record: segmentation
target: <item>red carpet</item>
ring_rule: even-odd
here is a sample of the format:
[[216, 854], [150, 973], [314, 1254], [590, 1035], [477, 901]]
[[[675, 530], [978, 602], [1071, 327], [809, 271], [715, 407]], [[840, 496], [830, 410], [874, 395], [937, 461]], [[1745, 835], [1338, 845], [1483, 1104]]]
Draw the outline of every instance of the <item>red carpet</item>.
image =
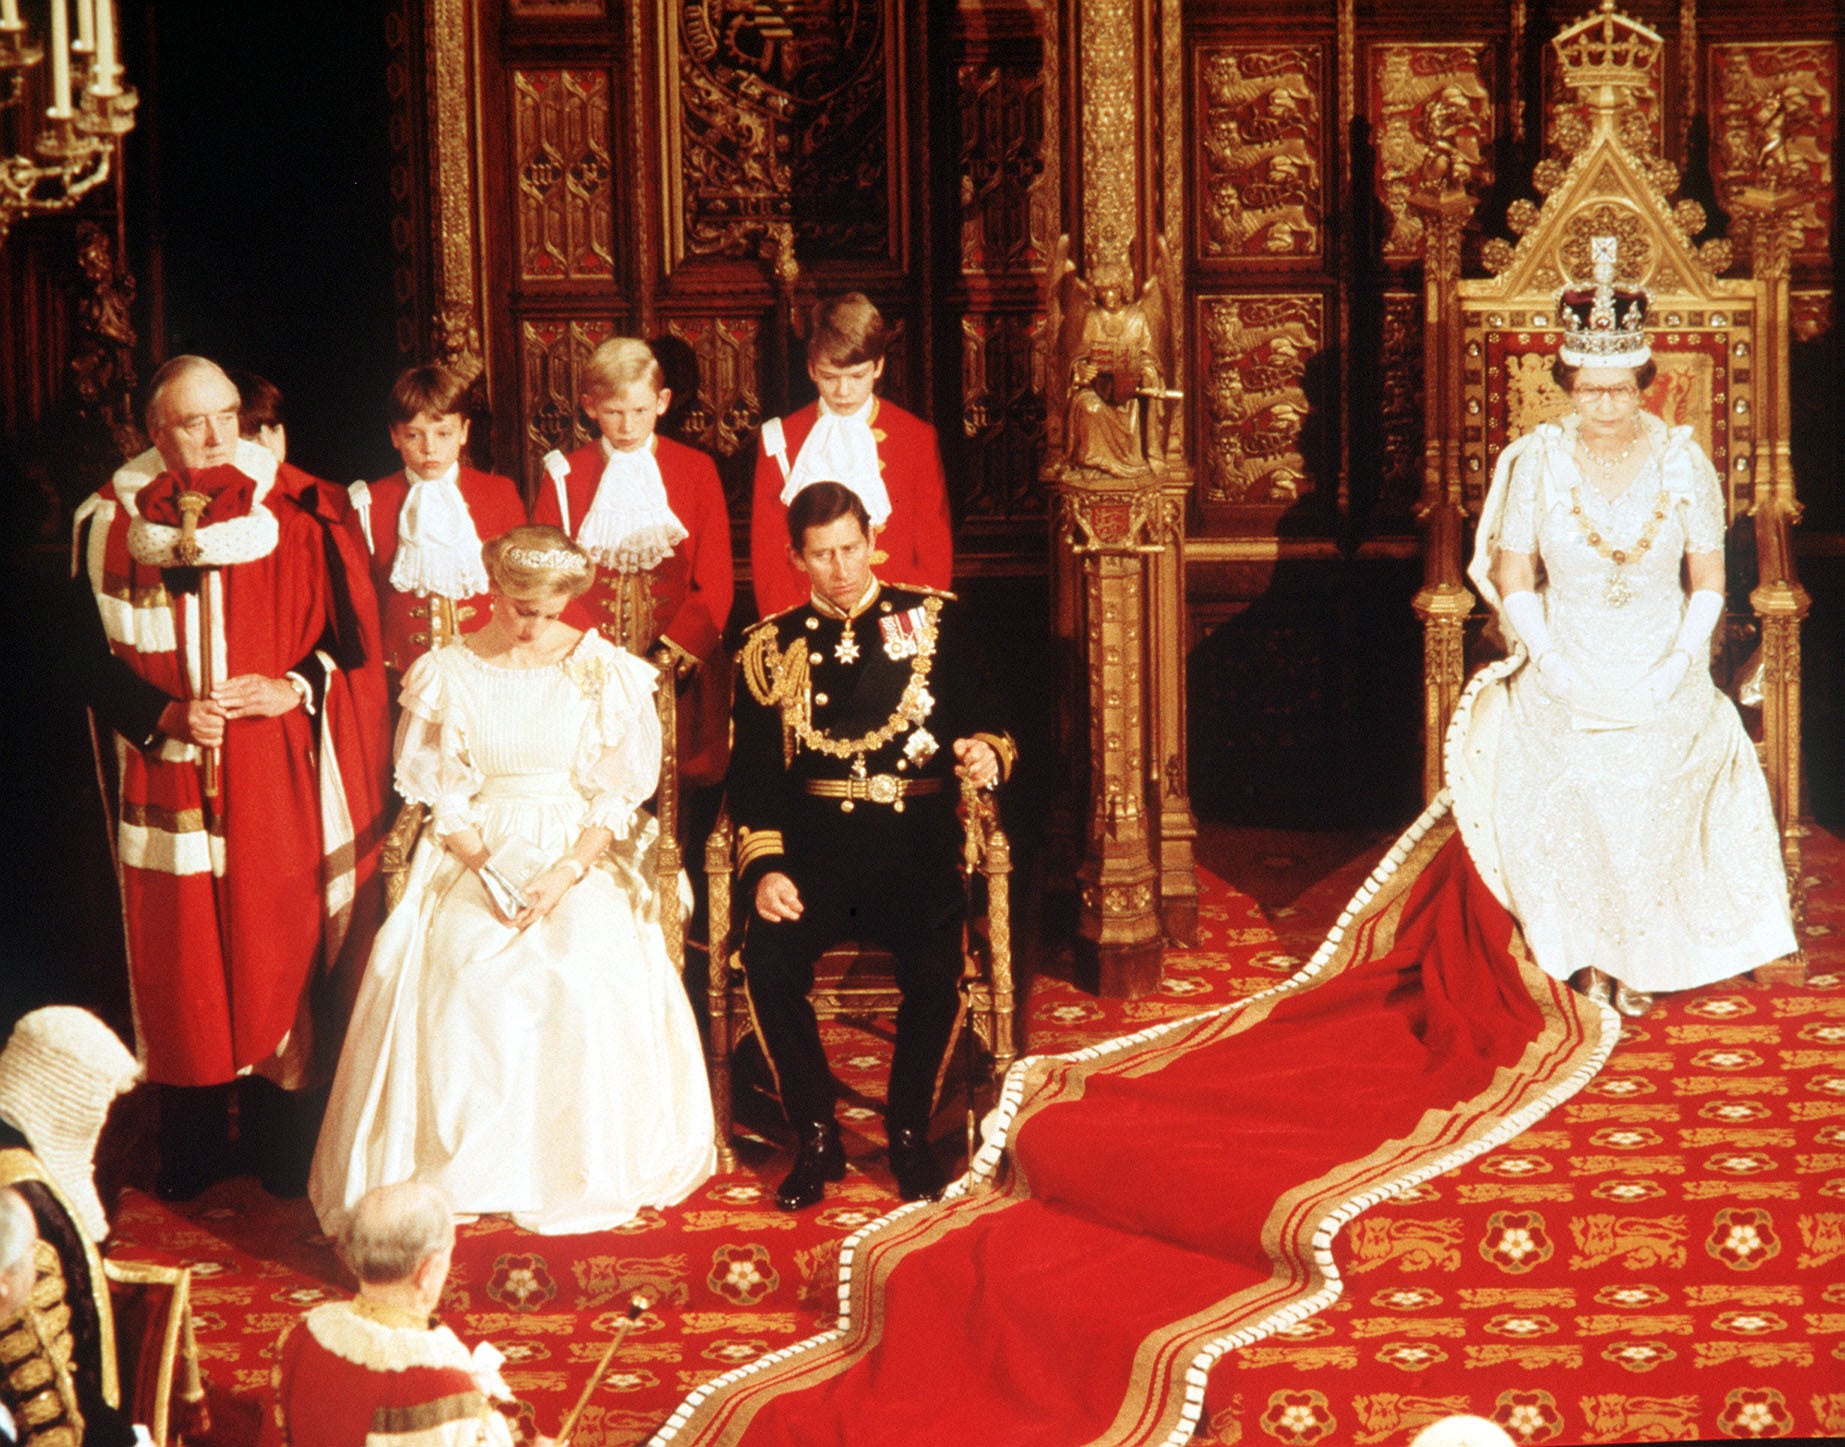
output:
[[[1200, 1410], [1218, 1442], [1399, 1442], [1421, 1421], [1461, 1408], [1500, 1418], [1520, 1441], [1602, 1442], [1845, 1432], [1845, 1291], [1837, 1285], [1845, 1243], [1845, 852], [1823, 835], [1809, 841], [1808, 941], [1816, 977], [1804, 988], [1725, 987], [1668, 1004], [1624, 1038], [1601, 1076], [1532, 1131], [1366, 1212], [1323, 1257], [1307, 1224], [1313, 1212], [1375, 1193], [1373, 1180], [1468, 1145], [1392, 1125], [1377, 1138], [1397, 1146], [1343, 1182], [1327, 1171], [1275, 1218], [1294, 1247], [1279, 1272], [1225, 1247], [1226, 1234], [1262, 1219], [1248, 1179], [1303, 1165], [1293, 1099], [1248, 1149], [1212, 1163], [1212, 1130], [1193, 1131], [1192, 1160], [1158, 1152], [1167, 1185], [1123, 1179], [1135, 1132], [1087, 1132], [1083, 1089], [1107, 1087], [1127, 1109], [1176, 1041], [1163, 1036], [1099, 1058], [1039, 1070], [1015, 1104], [1030, 1210], [1074, 1223], [1073, 1256], [1059, 1261], [1029, 1233], [1002, 1226], [1023, 1183], [987, 1194], [1007, 1203], [952, 1229], [990, 1245], [961, 1275], [969, 1291], [1036, 1266], [1027, 1310], [993, 1320], [978, 1349], [1018, 1349], [1021, 1401], [1098, 1419], [1122, 1407], [1079, 1363], [1112, 1351], [1135, 1383], [1161, 1379], [1168, 1363], [1239, 1329], [1221, 1320], [1226, 1298], [1261, 1317], [1298, 1314], [1269, 1304], [1293, 1291], [1304, 1312], [1331, 1261], [1347, 1281], [1343, 1298], [1226, 1356], [1211, 1372]], [[887, 1038], [839, 1026], [828, 1045], [848, 1084], [866, 1093], [845, 1115], [855, 1170], [820, 1210], [793, 1219], [763, 1205], [786, 1159], [761, 1146], [682, 1206], [608, 1238], [537, 1238], [492, 1220], [465, 1227], [445, 1311], [464, 1338], [489, 1337], [509, 1353], [508, 1378], [541, 1428], [554, 1432], [631, 1289], [651, 1283], [661, 1295], [602, 1382], [576, 1439], [580, 1447], [643, 1442], [689, 1390], [731, 1368], [776, 1355], [835, 1321], [838, 1243], [895, 1203], [873, 1133]], [[225, 1184], [181, 1212], [129, 1192], [117, 1212], [118, 1253], [196, 1264], [200, 1331], [221, 1443], [250, 1441], [281, 1330], [309, 1304], [343, 1289], [303, 1204], [272, 1202], [245, 1179]], [[1033, 1051], [1067, 1050], [1254, 993], [1296, 969], [1251, 901], [1206, 877], [1201, 947], [1169, 954], [1161, 995], [1138, 1003], [1099, 1001], [1050, 978], [1034, 982], [1026, 1018]], [[1242, 1056], [1228, 1103], [1194, 1080], [1192, 1109], [1211, 1122], [1288, 1063], [1243, 1045], [1221, 1015], [1175, 1033]], [[1113, 1159], [1114, 1189], [1085, 1204], [1048, 1149], [1053, 1133], [1076, 1135]], [[924, 1221], [967, 1213], [908, 1212], [859, 1248], [878, 1270], [900, 1272]], [[1158, 1314], [1141, 1291], [1142, 1267], [1179, 1264], [1189, 1318]], [[1360, 1033], [1353, 1058], [1386, 1057], [1417, 1028], [1385, 986], [1369, 986], [1398, 1022], [1391, 1032]], [[970, 1420], [932, 1365], [922, 1434]], [[1257, 1009], [1315, 1014], [1326, 985], [1267, 999]], [[1326, 1126], [1378, 1120], [1376, 1105], [1341, 1092]], [[916, 1317], [878, 1325], [885, 1337], [927, 1329], [947, 1278]], [[1103, 1308], [1077, 1303], [1091, 1273], [1120, 1289]], [[1137, 1213], [1164, 1237], [1124, 1248], [1122, 1223]], [[1147, 1391], [1148, 1413], [1165, 1423], [1183, 1396]], [[1232, 1187], [1204, 1190], [1191, 1173], [1229, 1165]], [[960, 1324], [926, 1342], [930, 1362], [967, 1332]], [[1080, 1441], [992, 1431], [961, 1441]], [[888, 1442], [882, 1400], [871, 1436], [801, 1439]]]

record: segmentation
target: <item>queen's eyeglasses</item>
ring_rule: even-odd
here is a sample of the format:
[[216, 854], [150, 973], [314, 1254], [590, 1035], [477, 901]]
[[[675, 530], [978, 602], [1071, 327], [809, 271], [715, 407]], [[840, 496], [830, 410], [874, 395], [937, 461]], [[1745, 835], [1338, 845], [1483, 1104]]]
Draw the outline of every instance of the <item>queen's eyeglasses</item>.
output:
[[1571, 390], [1571, 397], [1579, 403], [1590, 404], [1607, 401], [1626, 402], [1639, 397], [1639, 388], [1632, 383], [1611, 385], [1578, 385]]

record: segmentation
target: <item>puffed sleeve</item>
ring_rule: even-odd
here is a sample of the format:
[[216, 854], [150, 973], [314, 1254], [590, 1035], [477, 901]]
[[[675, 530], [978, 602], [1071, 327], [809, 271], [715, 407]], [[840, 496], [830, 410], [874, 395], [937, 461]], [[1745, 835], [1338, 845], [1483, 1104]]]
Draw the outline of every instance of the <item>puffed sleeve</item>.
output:
[[585, 826], [608, 828], [618, 840], [627, 838], [637, 811], [658, 785], [662, 759], [662, 736], [654, 697], [660, 674], [653, 666], [605, 643], [596, 652], [584, 676], [592, 696], [592, 707], [587, 711], [573, 770], [574, 783], [589, 801]]
[[1539, 500], [1542, 493], [1541, 483], [1547, 452], [1543, 446], [1526, 448], [1514, 462], [1498, 544], [1499, 550], [1530, 555], [1538, 551]]
[[465, 723], [452, 697], [441, 648], [418, 657], [405, 676], [400, 695], [402, 710], [395, 745], [395, 783], [398, 794], [409, 802], [423, 803], [430, 809], [438, 835], [445, 837], [468, 827], [478, 827], [480, 816], [476, 801], [483, 779], [472, 758]]
[[1685, 496], [1686, 551], [1692, 553], [1720, 552], [1723, 548], [1726, 529], [1725, 507], [1722, 484], [1711, 462], [1688, 428], [1674, 429], [1673, 444], [1666, 457], [1667, 486], [1672, 489], [1674, 471], [1683, 474], [1676, 489]]

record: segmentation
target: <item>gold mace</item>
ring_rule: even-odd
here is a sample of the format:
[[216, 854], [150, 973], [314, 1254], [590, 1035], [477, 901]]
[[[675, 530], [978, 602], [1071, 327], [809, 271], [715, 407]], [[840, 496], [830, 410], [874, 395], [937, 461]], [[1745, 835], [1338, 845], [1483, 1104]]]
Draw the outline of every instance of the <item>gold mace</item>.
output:
[[[176, 501], [180, 516], [180, 538], [175, 551], [180, 563], [199, 568], [202, 551], [196, 537], [198, 521], [211, 500], [210, 495], [193, 489], [179, 492]], [[212, 662], [213, 612], [209, 578], [201, 571], [198, 594], [200, 617], [200, 671], [202, 697], [209, 699], [213, 688]], [[204, 750], [204, 794], [215, 803], [220, 797], [220, 748], [208, 745]]]
[[565, 1419], [556, 1439], [558, 1447], [567, 1447], [574, 1428], [603, 1374], [607, 1370], [617, 1351], [634, 1324], [653, 1302], [645, 1291], [636, 1291], [631, 1297], [626, 1315], [614, 1334], [571, 1411]]

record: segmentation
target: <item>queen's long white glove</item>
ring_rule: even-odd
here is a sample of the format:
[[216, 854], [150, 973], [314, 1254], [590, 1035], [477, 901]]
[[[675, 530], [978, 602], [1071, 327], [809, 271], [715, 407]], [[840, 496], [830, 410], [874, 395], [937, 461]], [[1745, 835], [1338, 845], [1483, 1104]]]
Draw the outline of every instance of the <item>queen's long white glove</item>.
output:
[[1587, 683], [1579, 671], [1553, 647], [1544, 614], [1543, 602], [1532, 591], [1520, 591], [1505, 597], [1502, 605], [1505, 614], [1522, 641], [1546, 690], [1563, 702], [1571, 703], [1581, 699]]
[[1663, 704], [1675, 691], [1695, 662], [1701, 661], [1708, 667], [1710, 639], [1722, 614], [1725, 602], [1723, 594], [1713, 590], [1698, 590], [1690, 596], [1672, 651], [1641, 680], [1638, 688], [1654, 709]]

